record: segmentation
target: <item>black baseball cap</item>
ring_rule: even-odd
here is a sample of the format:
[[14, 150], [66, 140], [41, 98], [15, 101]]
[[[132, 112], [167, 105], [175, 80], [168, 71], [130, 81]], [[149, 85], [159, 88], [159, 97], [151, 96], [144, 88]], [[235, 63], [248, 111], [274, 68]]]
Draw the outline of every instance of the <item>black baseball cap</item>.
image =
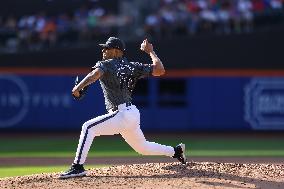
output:
[[121, 50], [121, 51], [125, 51], [125, 43], [123, 41], [118, 38], [114, 37], [110, 37], [106, 42], [105, 44], [99, 44], [99, 46], [101, 46], [103, 48], [113, 48]]

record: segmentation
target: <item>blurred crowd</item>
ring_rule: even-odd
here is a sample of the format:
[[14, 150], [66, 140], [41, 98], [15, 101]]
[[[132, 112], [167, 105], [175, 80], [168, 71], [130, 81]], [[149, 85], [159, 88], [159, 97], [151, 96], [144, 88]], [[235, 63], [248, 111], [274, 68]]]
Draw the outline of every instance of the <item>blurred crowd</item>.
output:
[[[0, 17], [0, 51], [16, 52], [18, 49], [39, 50], [52, 47], [68, 47], [75, 44], [83, 45], [93, 40], [105, 38], [112, 35], [117, 35], [119, 31], [131, 31], [131, 35], [136, 35], [136, 38], [147, 35], [148, 36], [165, 38], [175, 36], [179, 36], [198, 35], [203, 33], [218, 34], [225, 34], [251, 32], [255, 30], [259, 27], [269, 27], [274, 23], [284, 23], [284, 16], [283, 12], [284, 8], [284, 0], [160, 0], [154, 1], [150, 0], [146, 0], [142, 3], [145, 8], [137, 13], [139, 20], [130, 14], [120, 13], [113, 13], [101, 7], [96, 6], [88, 7], [84, 6], [72, 12], [65, 13], [63, 12], [57, 15], [50, 15], [44, 12], [40, 12], [36, 14], [28, 15], [17, 17], [12, 16]], [[137, 25], [140, 32], [137, 35]]]
[[88, 8], [84, 6], [71, 13], [64, 13], [56, 15], [47, 15], [46, 13], [42, 12], [32, 15], [27, 15], [17, 18], [13, 16], [10, 16], [6, 18], [0, 18], [0, 48], [3, 47], [9, 51], [13, 52], [20, 48], [23, 49], [27, 48], [30, 50], [40, 50], [47, 48], [58, 46], [69, 46], [75, 44], [82, 44], [85, 42], [91, 41], [99, 37], [106, 37], [110, 35], [116, 35], [118, 27], [122, 27], [129, 22], [129, 18], [112, 13], [111, 13], [100, 7], [94, 7]]
[[283, 22], [283, 10], [284, 0], [160, 0], [159, 4], [150, 11], [145, 17], [144, 29], [148, 35], [155, 36], [163, 36], [196, 34], [205, 33], [228, 34], [233, 33], [252, 32], [255, 28], [281, 21]]

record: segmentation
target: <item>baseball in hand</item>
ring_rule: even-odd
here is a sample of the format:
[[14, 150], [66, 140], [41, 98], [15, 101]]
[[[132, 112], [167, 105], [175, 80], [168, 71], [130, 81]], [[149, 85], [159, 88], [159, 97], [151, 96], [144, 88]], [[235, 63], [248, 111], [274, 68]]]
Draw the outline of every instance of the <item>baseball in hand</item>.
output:
[[142, 41], [140, 49], [145, 52], [149, 54], [149, 53], [153, 51], [153, 45], [151, 43], [150, 44], [146, 38], [144, 41], [143, 39], [143, 43]]

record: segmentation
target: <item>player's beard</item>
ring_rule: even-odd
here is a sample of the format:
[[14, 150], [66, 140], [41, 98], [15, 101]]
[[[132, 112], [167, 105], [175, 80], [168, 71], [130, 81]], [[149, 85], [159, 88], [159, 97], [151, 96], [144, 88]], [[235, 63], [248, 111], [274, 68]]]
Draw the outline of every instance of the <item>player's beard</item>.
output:
[[114, 58], [112, 57], [114, 56], [110, 53], [106, 54], [103, 54], [102, 60], [106, 60]]
[[103, 55], [102, 60], [106, 60], [111, 59], [113, 58], [113, 54], [110, 52], [105, 53], [104, 51]]
[[111, 51], [106, 53], [107, 52], [103, 52], [103, 55], [102, 60], [105, 60], [117, 58], [121, 58], [123, 56], [123, 52], [121, 51], [119, 51], [115, 49]]

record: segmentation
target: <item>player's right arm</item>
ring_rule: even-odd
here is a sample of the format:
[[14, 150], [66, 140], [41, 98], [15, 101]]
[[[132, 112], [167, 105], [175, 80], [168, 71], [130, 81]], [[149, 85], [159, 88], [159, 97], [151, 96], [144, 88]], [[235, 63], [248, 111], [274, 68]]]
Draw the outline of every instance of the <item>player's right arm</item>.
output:
[[72, 94], [77, 97], [77, 96], [81, 95], [79, 93], [80, 90], [89, 85], [93, 83], [99, 79], [103, 74], [103, 72], [100, 68], [96, 68], [90, 72], [81, 82], [72, 89]]
[[142, 43], [140, 49], [145, 52], [149, 54], [152, 60], [152, 64], [153, 68], [152, 75], [156, 76], [160, 76], [164, 74], [165, 74], [165, 69], [161, 61], [154, 51], [153, 49], [153, 45], [151, 43], [150, 44], [146, 38]]

